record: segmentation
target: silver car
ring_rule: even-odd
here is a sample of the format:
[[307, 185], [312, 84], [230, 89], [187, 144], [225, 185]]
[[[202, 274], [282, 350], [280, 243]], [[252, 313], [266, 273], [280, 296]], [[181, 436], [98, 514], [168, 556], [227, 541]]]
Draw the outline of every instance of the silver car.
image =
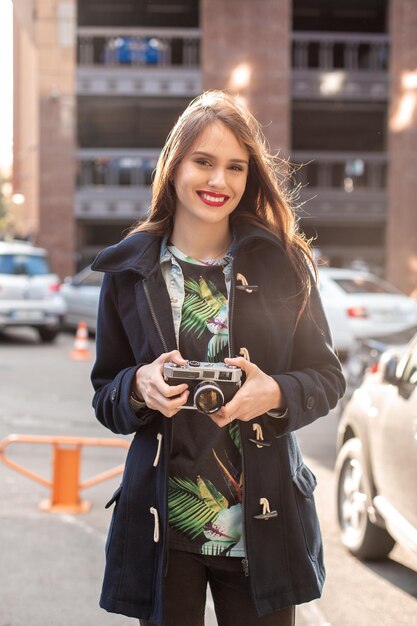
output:
[[99, 296], [104, 273], [92, 271], [90, 267], [86, 267], [73, 277], [66, 278], [61, 288], [61, 294], [65, 301], [66, 305], [66, 312], [64, 318], [64, 326], [68, 328], [76, 328], [80, 321], [86, 322], [89, 332], [94, 334], [96, 329]]
[[12, 241], [0, 241], [0, 330], [10, 327], [17, 327], [28, 326], [36, 329], [42, 342], [53, 342], [60, 329], [62, 320], [65, 310], [65, 303], [59, 292], [60, 284], [58, 276], [51, 271], [45, 249], [35, 247], [28, 242]]

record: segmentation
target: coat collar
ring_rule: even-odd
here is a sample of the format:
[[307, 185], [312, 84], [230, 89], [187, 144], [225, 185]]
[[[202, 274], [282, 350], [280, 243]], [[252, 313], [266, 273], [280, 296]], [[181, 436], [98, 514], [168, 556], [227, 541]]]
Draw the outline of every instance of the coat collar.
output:
[[118, 243], [107, 248], [100, 252], [93, 262], [91, 266], [93, 270], [114, 273], [130, 270], [138, 273], [146, 277], [150, 272], [158, 264], [162, 237], [148, 232], [138, 232], [129, 236]]
[[[92, 263], [92, 270], [114, 273], [130, 270], [146, 277], [159, 265], [160, 251], [163, 237], [146, 231], [142, 231], [128, 236], [120, 242], [101, 251]], [[257, 241], [272, 244], [282, 249], [283, 245], [280, 239], [272, 233], [261, 228], [247, 223], [234, 224], [232, 228], [233, 236], [233, 242], [230, 250], [233, 257], [241, 247]]]

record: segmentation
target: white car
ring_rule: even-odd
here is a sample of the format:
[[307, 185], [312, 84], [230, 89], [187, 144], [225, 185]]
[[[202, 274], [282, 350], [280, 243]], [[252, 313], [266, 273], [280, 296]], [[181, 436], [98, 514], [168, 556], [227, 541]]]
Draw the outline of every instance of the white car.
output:
[[366, 374], [362, 384], [355, 391], [343, 413], [338, 427], [337, 446], [338, 455], [335, 470], [337, 490], [337, 509], [341, 540], [349, 552], [362, 559], [383, 559], [392, 549], [396, 541], [417, 554], [417, 491], [416, 487], [417, 467], [417, 421], [417, 334], [409, 344], [400, 348], [391, 348], [382, 354], [376, 368]]
[[28, 242], [12, 241], [0, 241], [0, 330], [10, 327], [27, 326], [35, 328], [38, 332], [42, 342], [53, 342], [60, 329], [62, 320], [65, 310], [65, 303], [59, 292], [60, 284], [58, 276], [51, 271], [45, 249], [35, 247]]
[[76, 328], [80, 321], [86, 322], [89, 332], [94, 334], [96, 329], [98, 306], [100, 291], [104, 273], [93, 271], [90, 267], [86, 267], [73, 277], [66, 278], [61, 286], [60, 292], [66, 303], [66, 311], [63, 322], [64, 326], [68, 328]]
[[371, 273], [357, 270], [327, 267], [319, 267], [319, 288], [324, 308], [328, 318], [336, 349], [344, 354], [352, 348], [356, 339], [378, 337], [403, 330], [417, 325], [417, 305], [415, 300], [407, 296], [391, 285]]

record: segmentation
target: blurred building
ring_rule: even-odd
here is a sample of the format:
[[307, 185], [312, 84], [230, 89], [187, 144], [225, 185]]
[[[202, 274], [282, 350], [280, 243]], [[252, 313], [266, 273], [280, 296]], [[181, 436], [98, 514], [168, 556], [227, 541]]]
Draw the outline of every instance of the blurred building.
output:
[[24, 227], [39, 243], [49, 248], [55, 267], [63, 276], [88, 263], [101, 248], [118, 240], [137, 219], [145, 215], [149, 204], [151, 175], [167, 133], [188, 102], [204, 88], [225, 88], [240, 92], [263, 125], [272, 148], [302, 167], [295, 172], [295, 181], [301, 184], [299, 217], [308, 236], [316, 236], [321, 253], [335, 265], [366, 263], [408, 291], [417, 286], [417, 181], [412, 165], [417, 147], [416, 110], [417, 86], [417, 2], [410, 0], [147, 0], [15, 0], [15, 153], [14, 190], [25, 195], [25, 206], [21, 208]]

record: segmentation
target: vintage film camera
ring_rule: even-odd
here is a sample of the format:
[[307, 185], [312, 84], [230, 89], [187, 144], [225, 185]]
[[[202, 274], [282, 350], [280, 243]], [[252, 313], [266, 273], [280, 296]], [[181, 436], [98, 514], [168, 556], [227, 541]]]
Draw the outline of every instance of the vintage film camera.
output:
[[187, 402], [182, 409], [195, 409], [203, 413], [208, 414], [216, 412], [225, 404], [230, 401], [241, 386], [242, 369], [221, 363], [201, 362], [190, 360], [183, 367], [172, 362], [164, 363], [163, 374], [166, 383], [172, 386], [187, 382], [190, 393]]

